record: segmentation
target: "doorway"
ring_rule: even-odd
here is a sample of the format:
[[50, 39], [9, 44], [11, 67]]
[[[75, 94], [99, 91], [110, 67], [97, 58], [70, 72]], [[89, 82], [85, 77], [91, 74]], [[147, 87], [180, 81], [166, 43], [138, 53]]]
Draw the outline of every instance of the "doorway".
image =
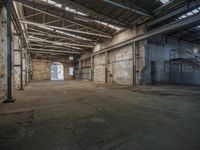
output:
[[62, 64], [58, 62], [54, 62], [51, 66], [51, 80], [64, 80], [64, 68]]
[[151, 84], [156, 84], [156, 62], [155, 61], [151, 61]]

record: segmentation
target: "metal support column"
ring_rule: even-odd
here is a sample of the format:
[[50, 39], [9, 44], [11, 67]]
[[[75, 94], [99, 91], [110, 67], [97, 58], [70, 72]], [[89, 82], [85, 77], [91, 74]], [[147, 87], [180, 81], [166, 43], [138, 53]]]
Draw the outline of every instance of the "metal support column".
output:
[[170, 64], [169, 73], [169, 81], [172, 85], [172, 62], [171, 57], [169, 63], [170, 63], [169, 66]]
[[106, 50], [105, 55], [105, 83], [108, 83], [108, 73], [107, 75], [108, 71], [108, 52]]
[[136, 42], [134, 42], [132, 46], [132, 53], [133, 57], [132, 55], [133, 59], [133, 68], [132, 66], [133, 70], [133, 86], [136, 87]]
[[81, 80], [81, 61], [79, 59], [79, 80]]
[[93, 56], [91, 56], [91, 81], [93, 81]]
[[24, 90], [23, 83], [23, 50], [21, 45], [20, 48], [20, 89], [18, 90]]
[[180, 84], [183, 84], [183, 64], [184, 63], [180, 62]]
[[25, 73], [25, 86], [28, 86], [28, 79], [27, 77], [28, 71], [26, 66]]
[[4, 103], [10, 103], [15, 101], [15, 100], [12, 95], [12, 64], [13, 66], [12, 61], [12, 52], [13, 54], [12, 47], [12, 36], [11, 19], [11, 10], [10, 5], [11, 1], [9, 0], [7, 0], [6, 6], [7, 12], [7, 97], [4, 101]]

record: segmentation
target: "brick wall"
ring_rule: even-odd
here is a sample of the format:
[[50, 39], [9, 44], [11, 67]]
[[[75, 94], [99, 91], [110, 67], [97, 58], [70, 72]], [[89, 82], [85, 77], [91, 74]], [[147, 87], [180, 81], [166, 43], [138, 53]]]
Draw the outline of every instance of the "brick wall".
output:
[[62, 55], [55, 56], [51, 55], [47, 56], [37, 55], [32, 55], [32, 79], [35, 80], [51, 80], [51, 66], [54, 62], [58, 62], [62, 64], [64, 68], [64, 78], [65, 80], [70, 79], [72, 79], [72, 76], [69, 75], [69, 67], [72, 67], [73, 65], [73, 63], [69, 61], [69, 60], [68, 56], [60, 56]]

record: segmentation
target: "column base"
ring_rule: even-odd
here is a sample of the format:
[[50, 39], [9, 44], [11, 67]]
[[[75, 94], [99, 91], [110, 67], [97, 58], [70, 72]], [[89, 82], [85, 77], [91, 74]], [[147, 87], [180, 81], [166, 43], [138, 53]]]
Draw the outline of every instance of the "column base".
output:
[[11, 103], [15, 102], [16, 99], [12, 97], [11, 98], [7, 98], [2, 102], [5, 103]]

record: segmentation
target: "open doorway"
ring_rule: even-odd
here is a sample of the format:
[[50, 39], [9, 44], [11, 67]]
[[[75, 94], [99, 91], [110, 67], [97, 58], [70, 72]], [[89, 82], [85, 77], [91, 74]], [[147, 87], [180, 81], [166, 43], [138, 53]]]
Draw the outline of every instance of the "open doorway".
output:
[[62, 64], [58, 62], [54, 62], [51, 66], [51, 80], [64, 80], [64, 68]]
[[152, 85], [156, 84], [156, 62], [155, 61], [151, 61], [151, 83]]

